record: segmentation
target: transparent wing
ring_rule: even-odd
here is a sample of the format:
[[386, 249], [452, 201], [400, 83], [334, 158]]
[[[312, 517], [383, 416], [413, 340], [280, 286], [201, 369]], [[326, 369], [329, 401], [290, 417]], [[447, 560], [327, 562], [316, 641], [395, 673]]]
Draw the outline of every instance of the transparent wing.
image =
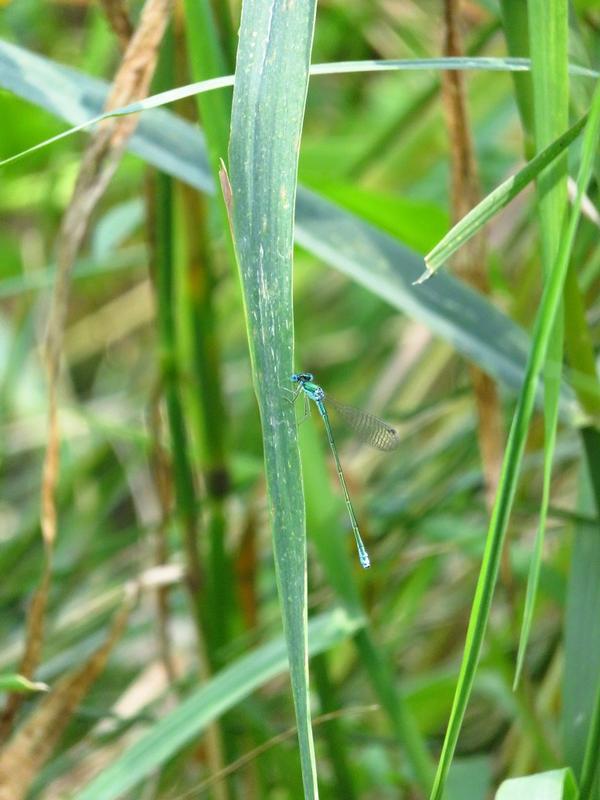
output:
[[398, 431], [382, 420], [366, 412], [353, 407], [340, 404], [327, 395], [325, 399], [325, 405], [333, 408], [362, 441], [377, 449], [385, 451], [393, 449], [399, 445], [400, 439]]

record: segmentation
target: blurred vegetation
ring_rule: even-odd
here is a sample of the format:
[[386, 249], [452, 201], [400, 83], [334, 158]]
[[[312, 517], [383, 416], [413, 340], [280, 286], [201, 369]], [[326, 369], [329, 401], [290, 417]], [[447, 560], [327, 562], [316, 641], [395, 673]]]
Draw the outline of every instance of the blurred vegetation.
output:
[[[39, 760], [19, 764], [20, 784], [0, 768], [1, 800], [77, 798], [300, 798], [303, 790], [272, 549], [260, 420], [253, 386], [242, 297], [222, 201], [150, 166], [157, 161], [127, 152], [95, 208], [73, 268], [57, 389], [60, 426], [56, 542], [44, 544], [40, 519], [49, 396], [43, 345], [56, 272], [58, 231], [70, 202], [88, 134], [79, 133], [2, 169], [0, 238], [0, 449], [1, 691], [19, 699], [1, 727], [8, 753], [23, 753], [18, 731], [33, 726], [42, 741], [65, 723]], [[321, 798], [424, 798], [444, 741], [487, 532], [498, 464], [484, 463], [487, 415], [498, 414], [500, 442], [505, 443], [524, 370], [526, 344], [554, 253], [540, 230], [538, 197], [532, 184], [486, 225], [481, 269], [487, 276], [488, 300], [506, 320], [506, 341], [491, 310], [472, 328], [470, 305], [451, 312], [440, 306], [435, 327], [407, 300], [403, 311], [365, 245], [362, 272], [334, 263], [349, 229], [305, 195], [302, 237], [294, 256], [295, 368], [309, 370], [332, 396], [383, 416], [401, 431], [401, 449], [385, 455], [363, 449], [334, 419], [335, 435], [372, 567], [360, 570], [327, 442], [317, 411], [299, 427], [307, 523], [310, 698]], [[485, 642], [446, 790], [448, 800], [493, 798], [505, 779], [558, 770], [543, 798], [565, 797], [600, 798], [600, 581], [598, 407], [599, 176], [597, 158], [564, 289], [567, 365], [557, 396], [558, 424], [551, 474], [544, 453], [552, 410], [539, 401], [532, 421]], [[349, 213], [344, 222], [384, 233], [413, 268], [463, 213], [453, 200], [450, 124], [439, 71], [323, 75], [311, 78], [300, 151], [299, 182]], [[588, 111], [595, 81], [572, 76], [564, 119], [536, 139], [531, 108], [538, 88], [525, 73], [461, 72], [478, 189], [468, 209]], [[0, 39], [110, 84], [122, 56], [117, 15], [138, 25], [142, 3], [18, 0], [1, 4]], [[444, 54], [447, 2], [323, 0], [318, 5], [312, 62], [431, 58]], [[176, 1], [154, 74], [152, 92], [234, 71], [240, 2]], [[525, 1], [464, 0], [456, 19], [465, 53], [481, 56], [528, 56]], [[59, 115], [13, 93], [4, 79], [0, 157], [7, 158], [63, 130], [71, 97]], [[232, 92], [227, 89], [178, 102], [168, 110], [204, 128], [203, 175], [226, 157]], [[582, 66], [600, 69], [600, 11], [595, 0], [570, 3], [568, 59]], [[520, 684], [512, 690], [531, 557], [540, 518], [545, 475], [551, 477], [547, 522], [533, 619]], [[476, 366], [495, 379], [509, 374], [500, 351], [514, 347], [514, 379], [497, 382], [497, 408], [482, 402], [467, 353], [480, 353]], [[41, 649], [29, 678], [51, 688], [19, 679], [24, 643], [34, 636]], [[582, 156], [579, 138], [563, 163], [564, 203]], [[26, 631], [32, 599], [44, 592], [44, 632]], [[311, 215], [338, 235], [314, 245], [307, 240]], [[426, 284], [432, 298], [447, 286], [441, 273]], [[502, 800], [523, 796], [504, 783]], [[179, 158], [177, 138], [164, 146]], [[457, 264], [460, 281], [475, 285]]]

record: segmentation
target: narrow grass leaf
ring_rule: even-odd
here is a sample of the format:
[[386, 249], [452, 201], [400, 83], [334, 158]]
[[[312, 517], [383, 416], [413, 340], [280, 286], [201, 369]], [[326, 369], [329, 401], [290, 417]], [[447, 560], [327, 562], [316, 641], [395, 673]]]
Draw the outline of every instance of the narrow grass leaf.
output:
[[[569, 113], [568, 57], [567, 49], [568, 27], [566, 8], [562, 0], [550, 3], [533, 0], [528, 6], [534, 105], [534, 136], [536, 149], [541, 150], [552, 143], [555, 138], [568, 125]], [[535, 543], [530, 562], [523, 619], [520, 634], [514, 682], [515, 689], [519, 682], [531, 629], [538, 587], [549, 502], [558, 417], [558, 400], [560, 389], [564, 344], [563, 310], [559, 308], [549, 343], [544, 370], [544, 461], [542, 495]], [[538, 176], [537, 189], [542, 249], [542, 264], [545, 281], [551, 271], [560, 246], [560, 236], [566, 216], [568, 165], [566, 153], [562, 153]]]
[[558, 310], [581, 209], [582, 198], [590, 179], [600, 131], [600, 85], [598, 83], [584, 136], [581, 163], [577, 183], [577, 191], [567, 229], [562, 239], [556, 263], [545, 285], [535, 324], [532, 345], [523, 386], [520, 393], [509, 436], [498, 489], [487, 536], [483, 559], [469, 622], [464, 653], [447, 731], [430, 800], [441, 800], [471, 691], [487, 625], [507, 527], [514, 499], [530, 421], [535, 401], [536, 387], [540, 373], [545, 363], [548, 347]]
[[267, 488], [270, 507], [277, 582], [290, 663], [290, 675], [295, 706], [305, 798], [319, 797], [309, 698], [307, 646], [307, 605], [305, 509], [295, 415], [285, 391], [294, 368], [292, 277], [294, 220], [299, 149], [305, 108], [316, 6], [316, 1], [274, 4], [248, 0], [243, 3], [232, 110], [229, 152], [231, 186], [225, 180], [224, 191], [241, 278], [254, 385], [261, 417]]
[[555, 391], [545, 394], [545, 404], [546, 434], [544, 444], [544, 457], [542, 495], [538, 523], [533, 551], [531, 555], [527, 583], [525, 603], [519, 641], [513, 685], [513, 690], [517, 689], [524, 665], [526, 650], [532, 627], [534, 610], [542, 564], [544, 539], [550, 499], [551, 480], [557, 429], [559, 392]]
[[490, 220], [497, 214], [549, 165], [568, 148], [584, 128], [587, 115], [577, 122], [562, 135], [530, 161], [525, 167], [502, 183], [479, 203], [448, 232], [425, 257], [426, 270], [417, 280], [418, 284], [425, 281], [461, 247], [467, 242]]
[[[531, 68], [531, 62], [528, 58], [465, 56], [454, 57], [403, 59], [348, 61], [311, 65], [310, 75], [334, 75], [347, 73], [393, 71], [441, 71], [445, 70], [462, 71], [521, 72], [529, 72]], [[600, 73], [593, 69], [576, 64], [569, 64], [569, 72], [575, 76], [593, 78], [598, 77]]]
[[[77, 800], [116, 800], [158, 769], [169, 759], [201, 735], [207, 726], [258, 688], [285, 671], [288, 665], [285, 638], [278, 637], [237, 660], [217, 674], [207, 683], [184, 700], [177, 708], [162, 719], [143, 737], [87, 785], [77, 792]], [[309, 625], [309, 654], [313, 655], [327, 650], [354, 634], [365, 623], [362, 617], [350, 615], [341, 608], [313, 618]]]

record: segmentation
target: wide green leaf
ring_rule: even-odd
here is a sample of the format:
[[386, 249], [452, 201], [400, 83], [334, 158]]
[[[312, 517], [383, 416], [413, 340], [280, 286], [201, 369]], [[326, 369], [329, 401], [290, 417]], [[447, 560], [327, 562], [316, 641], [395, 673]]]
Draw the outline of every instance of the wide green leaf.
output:
[[576, 800], [578, 795], [576, 785], [570, 769], [560, 769], [534, 775], [510, 779], [503, 782], [495, 796], [496, 800]]
[[294, 219], [299, 149], [305, 106], [317, 0], [273, 5], [256, 0], [246, 0], [243, 4], [233, 100], [229, 149], [230, 186], [223, 173], [225, 199], [228, 206], [233, 241], [241, 278], [254, 386], [261, 418], [267, 489], [270, 507], [277, 582], [289, 657], [305, 798], [319, 797], [310, 710], [307, 649], [307, 563], [304, 494], [295, 413], [285, 392], [294, 369], [294, 344], [292, 282]]

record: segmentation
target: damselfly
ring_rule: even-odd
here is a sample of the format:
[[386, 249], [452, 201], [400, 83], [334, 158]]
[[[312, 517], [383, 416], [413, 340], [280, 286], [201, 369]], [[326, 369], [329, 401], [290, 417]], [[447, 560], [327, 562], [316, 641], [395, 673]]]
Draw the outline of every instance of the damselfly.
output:
[[323, 420], [344, 496], [359, 556], [361, 566], [367, 569], [370, 565], [370, 560], [360, 534], [355, 514], [352, 506], [333, 435], [325, 402], [333, 407], [350, 427], [354, 430], [362, 441], [378, 449], [386, 451], [395, 448], [399, 443], [399, 436], [397, 431], [379, 418], [358, 409], [338, 403], [327, 395], [321, 386], [315, 383], [313, 373], [302, 372], [291, 375], [291, 381], [298, 384], [298, 388], [293, 394], [293, 401], [303, 392], [306, 404], [311, 400], [315, 403]]

